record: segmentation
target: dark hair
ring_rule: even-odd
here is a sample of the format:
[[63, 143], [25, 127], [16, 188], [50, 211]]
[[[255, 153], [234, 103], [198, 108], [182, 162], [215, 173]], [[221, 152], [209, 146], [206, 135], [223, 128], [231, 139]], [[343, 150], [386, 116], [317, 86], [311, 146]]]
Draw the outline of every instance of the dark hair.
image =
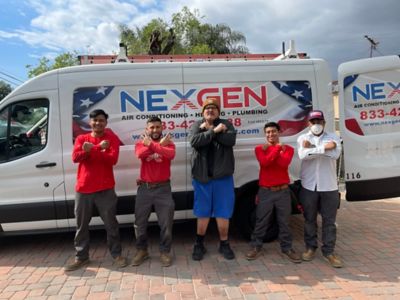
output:
[[106, 119], [107, 120], [109, 116], [108, 115], [104, 110], [100, 109], [95, 109], [97, 110], [93, 110], [90, 114], [89, 116], [92, 120], [92, 118], [95, 118], [100, 115], [103, 115]]
[[266, 128], [270, 127], [274, 127], [279, 131], [280, 131], [280, 127], [278, 123], [274, 122], [269, 122], [265, 124], [264, 128], [264, 132], [265, 132]]
[[29, 108], [27, 106], [18, 104], [14, 106], [12, 112], [12, 117], [15, 118], [17, 117], [17, 113], [20, 111], [24, 113], [22, 114], [30, 114]]
[[147, 123], [158, 122], [162, 123], [161, 119], [159, 117], [155, 116], [151, 116], [147, 121]]

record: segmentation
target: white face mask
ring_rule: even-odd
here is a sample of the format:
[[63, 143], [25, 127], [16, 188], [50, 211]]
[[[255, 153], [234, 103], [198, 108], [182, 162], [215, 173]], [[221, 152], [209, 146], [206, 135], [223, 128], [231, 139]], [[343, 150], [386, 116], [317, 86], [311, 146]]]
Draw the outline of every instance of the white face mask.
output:
[[319, 124], [313, 124], [310, 128], [311, 132], [315, 135], [320, 135], [323, 131], [323, 125]]

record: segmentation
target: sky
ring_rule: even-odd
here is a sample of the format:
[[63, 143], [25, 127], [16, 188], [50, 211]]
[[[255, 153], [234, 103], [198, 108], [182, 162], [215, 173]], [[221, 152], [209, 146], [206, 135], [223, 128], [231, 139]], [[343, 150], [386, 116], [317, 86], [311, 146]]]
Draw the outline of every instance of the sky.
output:
[[161, 18], [170, 24], [172, 14], [178, 12], [185, 6], [193, 10], [197, 8], [205, 23], [218, 24], [227, 24], [231, 29], [243, 33], [246, 38], [246, 45], [251, 53], [279, 53], [282, 49], [282, 41], [288, 45], [289, 40], [294, 40], [297, 52], [305, 52], [312, 58], [323, 58], [328, 62], [334, 80], [339, 63], [369, 57], [371, 43], [365, 38], [365, 34], [380, 44], [372, 52], [373, 56], [400, 54], [400, 0], [392, 0], [224, 0], [98, 0], [94, 1], [74, 0], [0, 0], [0, 80], [7, 81], [13, 88], [28, 79], [27, 65], [36, 66], [42, 56], [51, 59], [62, 53], [75, 51], [79, 54], [104, 55], [118, 53], [119, 36], [118, 25], [124, 24], [130, 27], [142, 27], [155, 18]]

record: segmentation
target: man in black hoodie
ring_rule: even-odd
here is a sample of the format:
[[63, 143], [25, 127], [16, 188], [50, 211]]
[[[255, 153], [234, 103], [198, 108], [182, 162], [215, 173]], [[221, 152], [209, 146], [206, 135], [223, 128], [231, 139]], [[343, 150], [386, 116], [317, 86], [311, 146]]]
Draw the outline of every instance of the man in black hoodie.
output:
[[216, 219], [220, 240], [219, 252], [227, 259], [233, 259], [235, 256], [228, 242], [229, 220], [233, 213], [235, 196], [234, 191], [233, 175], [234, 171], [234, 162], [233, 147], [236, 141], [236, 131], [231, 123], [227, 120], [219, 118], [220, 114], [220, 105], [216, 98], [207, 98], [203, 104], [202, 110], [203, 118], [192, 125], [190, 135], [190, 142], [193, 149], [191, 162], [192, 166], [192, 182], [194, 189], [194, 214], [197, 218], [197, 234], [192, 256], [193, 260], [202, 260], [206, 250], [203, 243], [207, 228], [211, 217], [215, 217]]

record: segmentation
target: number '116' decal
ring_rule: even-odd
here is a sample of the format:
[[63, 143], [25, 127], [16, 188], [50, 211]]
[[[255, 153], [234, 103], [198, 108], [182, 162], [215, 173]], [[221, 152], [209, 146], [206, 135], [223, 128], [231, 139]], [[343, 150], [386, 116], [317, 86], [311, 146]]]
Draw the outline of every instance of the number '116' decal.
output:
[[347, 180], [352, 179], [359, 179], [361, 178], [361, 174], [358, 172], [356, 173], [346, 173], [346, 178]]

